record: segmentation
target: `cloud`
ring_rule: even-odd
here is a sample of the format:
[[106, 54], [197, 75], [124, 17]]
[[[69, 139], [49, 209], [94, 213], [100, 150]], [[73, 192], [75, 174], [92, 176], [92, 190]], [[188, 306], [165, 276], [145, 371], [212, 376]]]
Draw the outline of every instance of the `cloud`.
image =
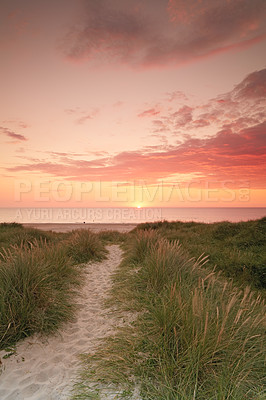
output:
[[81, 125], [88, 121], [89, 120], [93, 119], [99, 113], [99, 109], [97, 108], [95, 108], [89, 111], [90, 112], [81, 109], [78, 107], [74, 108], [65, 109], [65, 113], [71, 116], [75, 116], [79, 117], [75, 119], [75, 123], [79, 125]]
[[123, 1], [117, 0], [110, 1], [106, 0], [84, 0], [82, 18], [71, 27], [62, 42], [61, 49], [66, 56], [73, 60], [86, 60], [102, 62], [112, 62], [125, 63], [137, 66], [149, 66], [171, 64], [179, 64], [216, 53], [251, 45], [266, 38], [266, 27], [265, 23], [266, 9], [266, 4], [264, 0], [227, 0], [169, 0], [167, 4], [166, 0], [147, 0], [143, 2], [132, 0]]
[[258, 99], [265, 100], [266, 98], [266, 69], [262, 69], [264, 70], [256, 71], [248, 75], [240, 84], [236, 86], [233, 92], [233, 96], [237, 99], [253, 99], [251, 100]]
[[51, 151], [53, 152], [47, 151], [47, 155], [48, 154], [51, 156], [56, 158], [61, 157], [61, 158], [66, 157], [84, 157], [90, 155], [92, 155], [96, 157], [102, 157], [107, 155], [108, 153], [105, 151], [87, 151], [86, 153], [82, 153], [66, 152], [59, 152]]
[[167, 101], [172, 102], [175, 100], [179, 100], [183, 102], [186, 101], [188, 101], [188, 98], [186, 94], [181, 91], [176, 90], [178, 91], [168, 92], [166, 93], [167, 99]]
[[162, 149], [161, 145], [149, 149], [131, 152], [123, 152], [111, 157], [104, 157], [100, 159], [89, 160], [77, 160], [67, 157], [56, 162], [37, 162], [6, 169], [10, 172], [26, 171], [50, 174], [72, 180], [87, 181], [113, 181], [146, 180], [152, 183], [162, 179], [168, 179], [179, 174], [181, 179], [183, 174], [195, 174], [206, 180], [212, 181], [233, 180], [243, 180], [248, 181], [251, 187], [262, 187], [265, 181], [266, 165], [266, 120], [262, 123], [242, 130], [236, 135], [229, 127], [220, 131], [213, 137], [201, 139], [189, 137], [181, 144]]
[[0, 132], [1, 130], [2, 134], [6, 135], [6, 136], [16, 140], [17, 141], [26, 141], [27, 139], [24, 135], [18, 134], [12, 131], [7, 128], [3, 127], [0, 127]]
[[176, 128], [182, 128], [191, 122], [193, 118], [192, 115], [193, 109], [190, 107], [186, 105], [185, 105], [176, 112], [174, 112], [171, 116], [174, 122]]
[[[194, 131], [198, 129], [209, 127], [218, 131], [229, 126], [235, 134], [243, 129], [260, 123], [265, 119], [266, 99], [266, 69], [253, 72], [247, 76], [229, 92], [225, 93], [214, 98], [202, 105], [191, 106], [184, 104], [181, 108], [179, 105], [179, 99], [172, 101], [172, 107], [167, 113], [161, 114], [153, 122], [153, 133], [161, 133], [172, 132], [174, 135], [182, 133]], [[173, 111], [176, 105], [177, 110]]]
[[170, 127], [169, 129], [168, 123], [161, 120], [153, 120], [153, 131], [155, 134], [160, 133], [165, 133], [170, 132]]
[[[46, 174], [70, 180], [85, 181], [114, 181], [121, 182], [137, 180], [145, 180], [151, 183], [155, 183], [159, 180], [169, 180], [179, 179], [183, 182], [187, 175], [194, 176], [197, 181], [204, 180], [212, 182], [219, 182], [227, 180], [244, 181], [254, 188], [261, 188], [265, 186], [266, 170], [266, 126], [265, 111], [266, 107], [265, 84], [266, 69], [249, 74], [229, 92], [220, 95], [199, 106], [191, 106], [185, 103], [181, 108], [178, 97], [171, 102], [171, 106], [164, 115], [156, 115], [157, 118], [152, 120], [153, 131], [151, 132], [160, 142], [156, 145], [148, 146], [137, 151], [122, 152], [112, 156], [104, 152], [94, 152], [83, 154], [60, 152], [51, 152], [47, 162], [47, 156], [44, 160], [23, 158], [24, 164], [6, 169], [10, 172], [30, 172]], [[157, 113], [157, 108], [152, 107], [141, 112], [142, 116], [152, 116]], [[68, 114], [78, 116], [83, 115], [84, 111], [75, 109], [69, 109]], [[195, 137], [196, 129], [206, 129], [205, 137]], [[168, 145], [169, 132], [175, 135], [175, 144]], [[2, 132], [8, 135], [9, 130], [2, 128]], [[177, 142], [176, 137], [183, 140]]]
[[25, 129], [31, 126], [29, 124], [25, 122], [20, 120], [15, 119], [13, 120], [4, 120], [3, 123], [6, 124], [13, 124], [17, 126], [18, 128], [22, 128]]
[[155, 116], [161, 113], [160, 112], [160, 111], [154, 108], [150, 108], [152, 109], [145, 110], [142, 112], [138, 114], [138, 117], [142, 118], [143, 117], [150, 117]]
[[77, 119], [76, 122], [77, 124], [81, 125], [83, 124], [89, 120], [93, 119], [94, 115], [92, 114], [88, 114], [84, 116]]
[[69, 108], [64, 110], [66, 114], [71, 115], [79, 114], [81, 111], [82, 110], [78, 107], [74, 108]]

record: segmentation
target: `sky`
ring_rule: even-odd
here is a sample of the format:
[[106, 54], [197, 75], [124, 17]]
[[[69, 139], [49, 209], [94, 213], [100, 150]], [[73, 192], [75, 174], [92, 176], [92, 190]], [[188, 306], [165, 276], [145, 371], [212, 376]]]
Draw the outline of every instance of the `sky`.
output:
[[0, 3], [0, 158], [0, 207], [260, 207], [265, 207], [266, 121], [266, 0], [45, 0], [7, 0]]

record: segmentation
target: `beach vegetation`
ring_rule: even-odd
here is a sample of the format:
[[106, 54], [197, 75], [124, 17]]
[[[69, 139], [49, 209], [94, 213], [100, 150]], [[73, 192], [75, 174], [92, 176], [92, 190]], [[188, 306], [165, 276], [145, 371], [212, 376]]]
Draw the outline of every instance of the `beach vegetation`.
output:
[[101, 260], [105, 256], [107, 252], [102, 241], [97, 234], [85, 229], [80, 229], [78, 230], [74, 230], [69, 234], [67, 239], [63, 243], [66, 254], [70, 257], [77, 263], [85, 263], [93, 259], [96, 260]]
[[101, 231], [97, 234], [98, 238], [106, 244], [122, 244], [126, 241], [127, 237], [127, 234], [123, 232], [121, 232], [114, 230], [104, 230], [106, 231]]
[[[109, 305], [126, 320], [125, 324], [120, 324], [115, 333], [102, 341], [96, 353], [83, 356], [84, 368], [80, 383], [76, 387], [76, 395], [72, 398], [77, 399], [85, 392], [92, 393], [97, 387], [106, 390], [111, 384], [121, 389], [117, 391], [117, 399], [121, 398], [122, 389], [133, 392], [137, 387], [138, 397], [144, 400], [261, 400], [265, 395], [265, 307], [264, 302], [258, 292], [253, 292], [250, 287], [240, 288], [214, 269], [210, 268], [208, 258], [204, 253], [195, 258], [191, 256], [179, 241], [161, 236], [156, 229], [137, 229], [128, 240], [125, 258], [114, 276], [114, 282]], [[220, 227], [217, 235], [223, 235]], [[193, 224], [186, 229], [194, 228]], [[129, 312], [129, 318], [125, 317]]]
[[175, 221], [177, 222], [160, 221], [153, 223], [149, 223], [139, 224], [133, 232], [151, 230], [155, 231], [170, 242], [174, 242], [177, 240], [182, 244], [182, 248], [187, 251], [188, 255], [196, 258], [203, 254], [208, 255], [208, 268], [214, 268], [220, 272], [227, 278], [232, 278], [236, 284], [243, 287], [249, 285], [255, 290], [266, 290], [266, 217], [261, 219], [252, 221], [233, 223], [227, 221], [209, 224], [203, 223]]
[[0, 223], [0, 252], [2, 248], [7, 249], [7, 248], [11, 249], [14, 246], [20, 246], [24, 247], [26, 246], [30, 248], [32, 243], [37, 241], [40, 246], [43, 242], [47, 242], [45, 243], [54, 242], [58, 241], [61, 235], [53, 232], [49, 232], [36, 229], [32, 228], [25, 228], [22, 224], [16, 223]]
[[0, 250], [0, 349], [9, 348], [19, 340], [36, 332], [43, 334], [53, 333], [65, 322], [71, 319], [74, 314], [74, 298], [76, 294], [76, 290], [81, 283], [84, 269], [80, 264], [93, 260], [99, 260], [107, 254], [101, 240], [94, 234], [88, 231], [74, 231], [66, 235], [59, 235], [34, 229], [25, 228], [18, 224], [0, 224], [0, 242], [2, 246]]

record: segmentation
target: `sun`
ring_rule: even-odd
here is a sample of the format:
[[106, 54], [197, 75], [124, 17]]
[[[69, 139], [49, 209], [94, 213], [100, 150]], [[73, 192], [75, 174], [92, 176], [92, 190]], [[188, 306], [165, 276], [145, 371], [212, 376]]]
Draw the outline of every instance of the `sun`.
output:
[[141, 207], [141, 205], [137, 205], [137, 208], [140, 209]]

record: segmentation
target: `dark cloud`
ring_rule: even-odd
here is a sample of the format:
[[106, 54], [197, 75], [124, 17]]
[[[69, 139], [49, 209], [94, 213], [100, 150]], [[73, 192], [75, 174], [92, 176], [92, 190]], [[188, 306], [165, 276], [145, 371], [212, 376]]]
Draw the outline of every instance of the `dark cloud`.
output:
[[181, 63], [218, 52], [249, 45], [266, 38], [266, 27], [265, 23], [266, 9], [266, 0], [201, 0], [169, 0], [167, 4], [166, 0], [149, 0], [143, 1], [129, 0], [125, 1], [117, 0], [110, 1], [106, 0], [83, 0], [84, 11], [82, 18], [70, 29], [63, 42], [62, 49], [66, 56], [72, 59], [79, 60], [85, 59], [127, 63], [134, 65], [157, 65], [169, 63]]
[[3, 127], [0, 127], [0, 129], [1, 133], [17, 141], [17, 140], [22, 141], [26, 141], [27, 139], [24, 135], [18, 134], [12, 131], [7, 128]]

